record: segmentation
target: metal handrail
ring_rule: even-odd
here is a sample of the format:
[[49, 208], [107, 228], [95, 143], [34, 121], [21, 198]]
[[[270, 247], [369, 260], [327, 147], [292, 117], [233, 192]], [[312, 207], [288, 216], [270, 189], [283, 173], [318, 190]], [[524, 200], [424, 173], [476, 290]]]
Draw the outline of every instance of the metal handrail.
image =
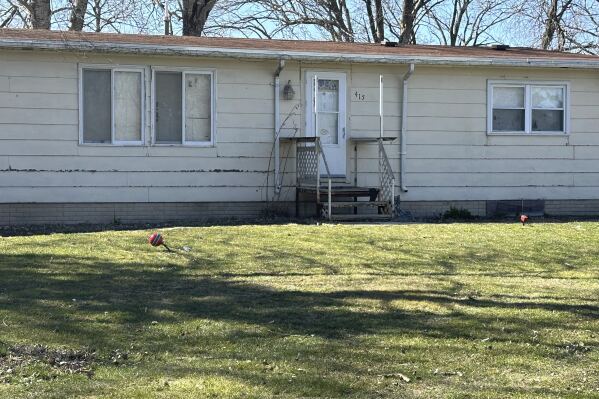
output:
[[330, 170], [327, 162], [326, 157], [322, 148], [319, 137], [317, 140], [316, 139], [315, 144], [319, 149], [319, 153], [321, 154], [326, 171], [326, 174], [329, 179], [331, 178]]
[[390, 214], [393, 215], [395, 208], [395, 177], [383, 143], [383, 139], [378, 139], [379, 151], [379, 173], [380, 189], [379, 194], [380, 200], [387, 201], [391, 207]]
[[[321, 155], [326, 170], [328, 183], [327, 186], [327, 203], [328, 207], [327, 218], [331, 221], [332, 213], [332, 181], [329, 167], [323, 150], [321, 146], [320, 140], [317, 136], [317, 140], [315, 141], [315, 145], [318, 149], [317, 151], [319, 155]], [[317, 189], [318, 196], [316, 201], [320, 202], [319, 194], [320, 192], [320, 185], [318, 180]], [[320, 172], [317, 173], [318, 178], [320, 178]]]

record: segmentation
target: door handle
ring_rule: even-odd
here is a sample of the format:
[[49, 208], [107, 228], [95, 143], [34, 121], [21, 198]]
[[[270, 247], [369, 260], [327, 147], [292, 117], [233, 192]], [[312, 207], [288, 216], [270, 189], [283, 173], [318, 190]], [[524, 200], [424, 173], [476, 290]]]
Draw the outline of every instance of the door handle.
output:
[[347, 138], [346, 137], [346, 128], [344, 127], [342, 128], [343, 134], [343, 139]]

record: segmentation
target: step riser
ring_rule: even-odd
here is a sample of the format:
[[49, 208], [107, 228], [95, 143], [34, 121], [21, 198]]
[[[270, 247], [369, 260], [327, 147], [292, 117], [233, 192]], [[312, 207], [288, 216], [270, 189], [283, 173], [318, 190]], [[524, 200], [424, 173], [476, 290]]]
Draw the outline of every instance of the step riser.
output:
[[[373, 201], [377, 198], [380, 190], [378, 188], [352, 187], [338, 187], [331, 187], [331, 196], [337, 198], [367, 198]], [[314, 195], [319, 191], [321, 198], [327, 198], [329, 192], [327, 186], [321, 186], [320, 188], [302, 187], [298, 188], [299, 192]]]
[[[373, 187], [363, 187], [349, 186], [336, 184], [331, 187], [331, 220], [338, 221], [358, 221], [381, 220], [392, 220], [391, 202], [378, 200], [380, 189]], [[328, 199], [329, 197], [329, 187], [321, 184], [320, 187], [311, 187], [307, 186], [297, 187], [298, 195], [302, 194], [310, 196], [316, 201], [320, 213], [325, 219], [329, 209]]]
[[[372, 197], [370, 193], [340, 193], [332, 192], [331, 195], [332, 197], [341, 198], [369, 198], [378, 196], [378, 192], [377, 195], [372, 194]], [[328, 192], [326, 191], [327, 190], [319, 192], [321, 197], [325, 196], [328, 196]], [[315, 195], [315, 192], [311, 194]]]
[[332, 215], [331, 220], [334, 221], [368, 221], [372, 220], [383, 221], [388, 221], [392, 219], [391, 215]]
[[337, 208], [351, 208], [378, 207], [384, 207], [389, 205], [389, 203], [385, 202], [376, 201], [374, 202], [370, 202], [363, 201], [359, 202], [333, 202], [331, 203], [332, 207]]

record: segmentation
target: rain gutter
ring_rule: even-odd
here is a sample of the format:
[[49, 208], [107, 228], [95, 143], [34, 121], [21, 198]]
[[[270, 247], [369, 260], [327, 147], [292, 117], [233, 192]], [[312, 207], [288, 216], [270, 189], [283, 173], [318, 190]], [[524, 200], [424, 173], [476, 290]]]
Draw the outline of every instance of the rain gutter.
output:
[[249, 59], [297, 60], [306, 61], [362, 63], [397, 64], [455, 65], [470, 66], [496, 66], [593, 69], [599, 68], [599, 60], [585, 60], [546, 58], [539, 57], [527, 58], [489, 57], [425, 56], [393, 54], [358, 54], [327, 52], [315, 52], [280, 50], [227, 48], [194, 46], [176, 46], [114, 42], [96, 42], [76, 40], [53, 40], [0, 38], [0, 49], [40, 50], [57, 51], [90, 52], [120, 54], [160, 55], [218, 57]]

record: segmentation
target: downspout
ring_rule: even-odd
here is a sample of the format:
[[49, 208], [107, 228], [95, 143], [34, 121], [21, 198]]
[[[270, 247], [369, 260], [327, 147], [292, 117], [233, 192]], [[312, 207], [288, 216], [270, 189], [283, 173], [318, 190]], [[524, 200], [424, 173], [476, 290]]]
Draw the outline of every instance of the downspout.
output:
[[407, 131], [408, 109], [408, 82], [415, 70], [415, 66], [412, 62], [409, 66], [408, 72], [403, 76], [403, 86], [401, 122], [400, 139], [400, 188], [402, 192], [407, 192], [408, 190], [405, 183], [405, 164], [407, 152], [407, 147], [405, 137]]
[[280, 117], [280, 74], [285, 66], [285, 61], [280, 58], [278, 66], [274, 74], [274, 166], [275, 170], [274, 177], [274, 187], [275, 193], [279, 193], [281, 189], [280, 168]]
[[384, 133], [384, 82], [384, 78], [382, 74], [379, 77], [379, 137], [383, 139]]

